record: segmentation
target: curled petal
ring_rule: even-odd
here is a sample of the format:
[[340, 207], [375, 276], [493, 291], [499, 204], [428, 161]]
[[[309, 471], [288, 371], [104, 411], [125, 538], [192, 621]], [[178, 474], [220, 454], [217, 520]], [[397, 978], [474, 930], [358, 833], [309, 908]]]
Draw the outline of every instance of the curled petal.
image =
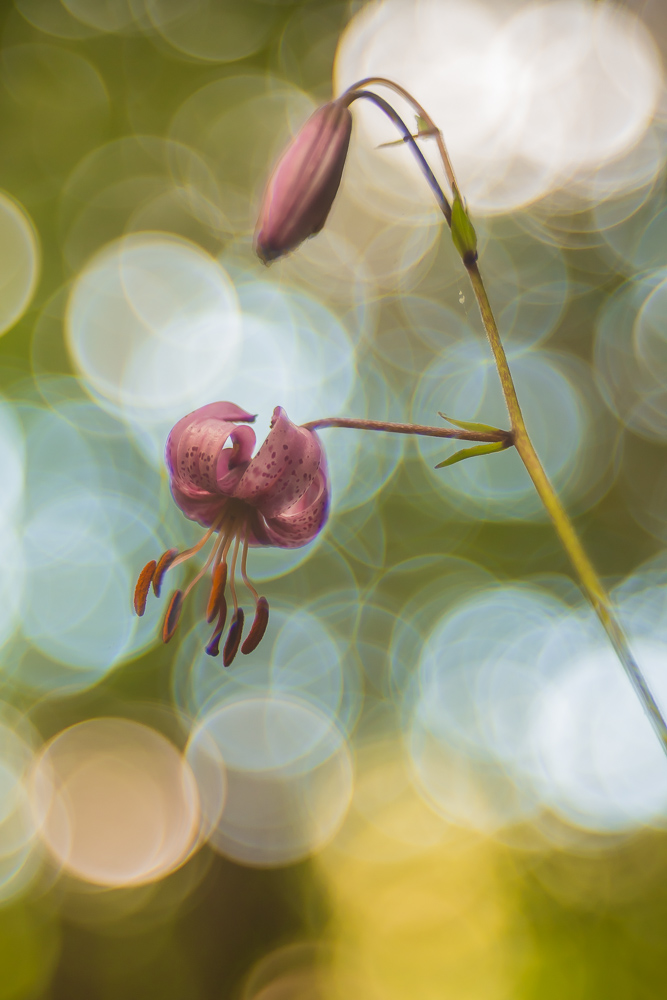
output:
[[278, 544], [271, 540], [266, 521], [258, 511], [249, 507], [249, 514], [247, 518], [246, 525], [248, 542], [250, 547], [272, 546]]
[[325, 467], [319, 470], [306, 495], [289, 509], [283, 513], [266, 519], [264, 535], [267, 540], [260, 543], [285, 548], [294, 548], [302, 546], [313, 540], [322, 529], [327, 520], [330, 503], [329, 485]]
[[[169, 434], [165, 455], [167, 466], [172, 477], [178, 480], [182, 488], [192, 485], [202, 488], [216, 488], [217, 464], [220, 450], [236, 428], [236, 422], [252, 422], [256, 417], [231, 402], [216, 402], [201, 407], [178, 421]], [[243, 435], [240, 446], [243, 450], [242, 460], [249, 460], [254, 446], [254, 435], [248, 427], [253, 438]], [[212, 452], [211, 461], [206, 457]]]
[[227, 498], [218, 493], [212, 493], [200, 491], [197, 496], [192, 496], [180, 489], [172, 479], [171, 486], [171, 491], [173, 499], [183, 514], [189, 519], [197, 522], [205, 527], [210, 527], [219, 520], [227, 502]]
[[193, 418], [202, 419], [212, 418], [222, 421], [236, 423], [253, 423], [257, 414], [252, 414], [236, 404], [226, 401], [217, 401], [198, 408], [180, 419], [172, 430], [171, 434], [177, 436], [182, 428], [188, 424]]
[[251, 459], [256, 441], [255, 434], [252, 428], [242, 425], [235, 428], [230, 437], [232, 448], [223, 448], [219, 455], [216, 470], [216, 484], [218, 491], [226, 495], [231, 494]]
[[266, 519], [287, 510], [307, 492], [316, 476], [323, 458], [322, 446], [316, 433], [292, 423], [282, 407], [275, 408], [270, 432], [257, 454], [250, 462], [233, 493], [235, 498], [244, 500], [256, 507]]
[[[224, 401], [207, 404], [186, 415], [175, 424], [170, 433], [169, 438], [177, 448], [182, 431], [194, 421], [199, 421], [209, 419], [230, 423], [250, 423], [254, 422], [256, 415], [250, 413], [233, 403]], [[169, 465], [169, 453], [167, 449], [167, 461]]]
[[[176, 443], [170, 434], [167, 444], [167, 460], [174, 482], [181, 490], [194, 497], [203, 492], [217, 492], [218, 465], [225, 443], [231, 438], [234, 446], [238, 437], [236, 425], [210, 417], [202, 419], [193, 419], [181, 430]], [[243, 428], [252, 435], [251, 453], [254, 443], [254, 434], [251, 428]], [[232, 447], [229, 451], [231, 456], [238, 452], [238, 448]]]

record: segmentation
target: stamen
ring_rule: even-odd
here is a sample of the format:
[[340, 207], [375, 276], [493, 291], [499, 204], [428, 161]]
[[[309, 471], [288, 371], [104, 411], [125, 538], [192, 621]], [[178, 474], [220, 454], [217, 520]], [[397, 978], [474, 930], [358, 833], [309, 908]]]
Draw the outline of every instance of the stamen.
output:
[[229, 550], [232, 542], [235, 536], [232, 534], [233, 528], [233, 523], [232, 523], [226, 536], [224, 546], [222, 553], [221, 561], [226, 563]]
[[238, 610], [238, 602], [235, 584], [235, 571], [239, 547], [240, 541], [240, 531], [236, 536], [229, 577], [230, 581], [230, 589], [234, 604], [235, 615]]
[[172, 595], [168, 606], [163, 625], [162, 638], [165, 644], [172, 638], [178, 624], [183, 603], [184, 593], [180, 590], [176, 590]]
[[241, 564], [242, 577], [246, 586], [252, 594], [256, 604], [260, 599], [257, 591], [250, 581], [248, 577], [246, 569], [248, 549], [248, 529], [246, 527]]
[[[227, 615], [227, 603], [224, 593], [224, 582], [220, 587], [218, 603], [218, 621], [212, 637], [206, 649], [207, 655], [217, 656], [219, 652], [219, 644], [226, 621]], [[225, 583], [227, 570], [226, 563], [227, 556], [233, 537], [231, 533], [233, 526], [233, 519], [225, 536], [222, 540], [216, 557], [211, 596], [209, 598], [209, 605], [207, 612], [211, 610], [212, 604], [213, 590], [217, 589], [216, 582], [216, 572], [224, 567]], [[215, 565], [220, 558], [222, 565]], [[211, 620], [207, 615], [207, 621]]]
[[266, 597], [260, 597], [257, 602], [255, 617], [250, 631], [240, 650], [244, 654], [249, 654], [256, 648], [264, 636], [269, 620], [269, 606]]
[[223, 514], [214, 525], [211, 526], [197, 544], [185, 550], [176, 557], [172, 564], [172, 569], [186, 561], [192, 556], [202, 549], [213, 533], [217, 531], [221, 526], [225, 519], [225, 514]]
[[134, 593], [133, 603], [135, 612], [140, 618], [145, 612], [147, 598], [153, 576], [156, 569], [156, 561], [152, 560], [143, 568], [138, 578]]
[[212, 657], [217, 657], [219, 654], [219, 644], [223, 629], [216, 629], [211, 639], [205, 648], [205, 652]]
[[217, 565], [213, 573], [212, 584], [207, 607], [206, 618], [207, 622], [211, 623], [219, 611], [221, 604], [221, 600], [224, 600], [224, 592], [226, 584], [227, 574], [227, 565], [225, 561]]
[[244, 622], [244, 612], [239, 606], [235, 611], [224, 648], [223, 653], [223, 664], [226, 668], [231, 664], [238, 650], [241, 639]]
[[227, 603], [223, 593], [218, 616], [218, 621], [214, 632], [209, 643], [206, 647], [207, 654], [211, 656], [217, 656], [219, 653], [219, 644], [225, 625], [227, 614]]
[[227, 540], [230, 536], [234, 521], [233, 516], [226, 525], [225, 523], [219, 530], [219, 537], [215, 547], [215, 556], [212, 563], [212, 576], [220, 563], [224, 561], [223, 556]]
[[231, 528], [228, 526], [226, 535], [221, 535], [215, 544], [201, 569], [187, 587], [184, 593], [184, 600], [194, 587], [205, 574], [218, 553], [224, 546]]
[[172, 564], [178, 555], [178, 549], [172, 548], [163, 553], [158, 562], [152, 580], [153, 590], [156, 597], [160, 596], [161, 583], [165, 574]]

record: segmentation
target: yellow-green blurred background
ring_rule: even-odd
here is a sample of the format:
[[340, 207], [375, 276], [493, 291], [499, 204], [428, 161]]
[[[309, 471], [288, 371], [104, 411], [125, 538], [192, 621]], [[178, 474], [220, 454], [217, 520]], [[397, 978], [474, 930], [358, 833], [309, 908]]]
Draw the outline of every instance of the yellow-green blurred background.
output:
[[[144, 619], [131, 616], [131, 594], [140, 567], [170, 546], [186, 547], [200, 535], [171, 502], [162, 456], [166, 434], [179, 417], [205, 403], [226, 398], [256, 413], [260, 442], [277, 404], [297, 423], [335, 415], [438, 424], [438, 413], [507, 426], [502, 399], [467, 279], [421, 175], [380, 111], [359, 101], [342, 187], [324, 232], [267, 269], [251, 251], [255, 217], [270, 165], [316, 105], [366, 75], [390, 76], [411, 90], [440, 124], [477, 228], [481, 264], [537, 449], [607, 583], [655, 696], [667, 711], [667, 259], [665, 15], [663, 0], [385, 0], [373, 3], [267, 0], [3, 0], [0, 47], [0, 1000], [158, 998], [162, 1000], [528, 1000], [663, 997], [667, 946], [667, 763], [599, 627], [586, 607], [516, 455], [509, 452], [434, 471], [452, 445], [346, 430], [323, 430], [334, 496], [328, 526], [314, 544], [295, 551], [251, 551], [248, 572], [272, 605], [269, 632], [256, 652], [225, 669], [205, 655], [204, 592], [198, 590], [169, 646], [157, 640], [165, 602], [152, 599]], [[439, 174], [431, 139], [422, 148]]]

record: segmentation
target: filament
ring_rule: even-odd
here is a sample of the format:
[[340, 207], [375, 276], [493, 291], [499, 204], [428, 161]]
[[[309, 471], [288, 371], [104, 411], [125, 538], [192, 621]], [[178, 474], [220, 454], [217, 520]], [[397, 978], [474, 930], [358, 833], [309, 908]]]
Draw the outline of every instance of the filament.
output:
[[250, 530], [248, 525], [246, 525], [241, 562], [241, 570], [242, 578], [246, 586], [253, 596], [256, 606], [259, 599], [259, 594], [248, 578], [246, 566], [247, 566], [247, 560], [249, 541], [248, 543], [249, 530]]
[[224, 519], [224, 514], [222, 517], [209, 528], [197, 544], [179, 554], [170, 565], [172, 569], [186, 561], [192, 556], [202, 549], [213, 533], [218, 530]]
[[[227, 536], [223, 535], [216, 543], [203, 566], [201, 569], [187, 587], [183, 595], [184, 600], [199, 580], [201, 580], [210, 566], [218, 550], [221, 549]], [[232, 530], [230, 525], [227, 530], [228, 531]]]
[[235, 616], [238, 611], [238, 602], [235, 584], [235, 570], [239, 547], [240, 541], [240, 532], [237, 532], [235, 538], [234, 550], [233, 552], [229, 578], [231, 595], [233, 599]]

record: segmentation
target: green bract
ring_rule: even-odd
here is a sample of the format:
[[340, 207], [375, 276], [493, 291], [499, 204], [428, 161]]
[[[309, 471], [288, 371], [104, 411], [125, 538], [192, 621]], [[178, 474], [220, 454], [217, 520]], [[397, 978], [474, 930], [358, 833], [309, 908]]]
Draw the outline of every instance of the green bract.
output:
[[451, 231], [453, 242], [465, 264], [477, 260], [477, 240], [476, 233], [461, 199], [458, 189], [455, 188], [452, 208]]

